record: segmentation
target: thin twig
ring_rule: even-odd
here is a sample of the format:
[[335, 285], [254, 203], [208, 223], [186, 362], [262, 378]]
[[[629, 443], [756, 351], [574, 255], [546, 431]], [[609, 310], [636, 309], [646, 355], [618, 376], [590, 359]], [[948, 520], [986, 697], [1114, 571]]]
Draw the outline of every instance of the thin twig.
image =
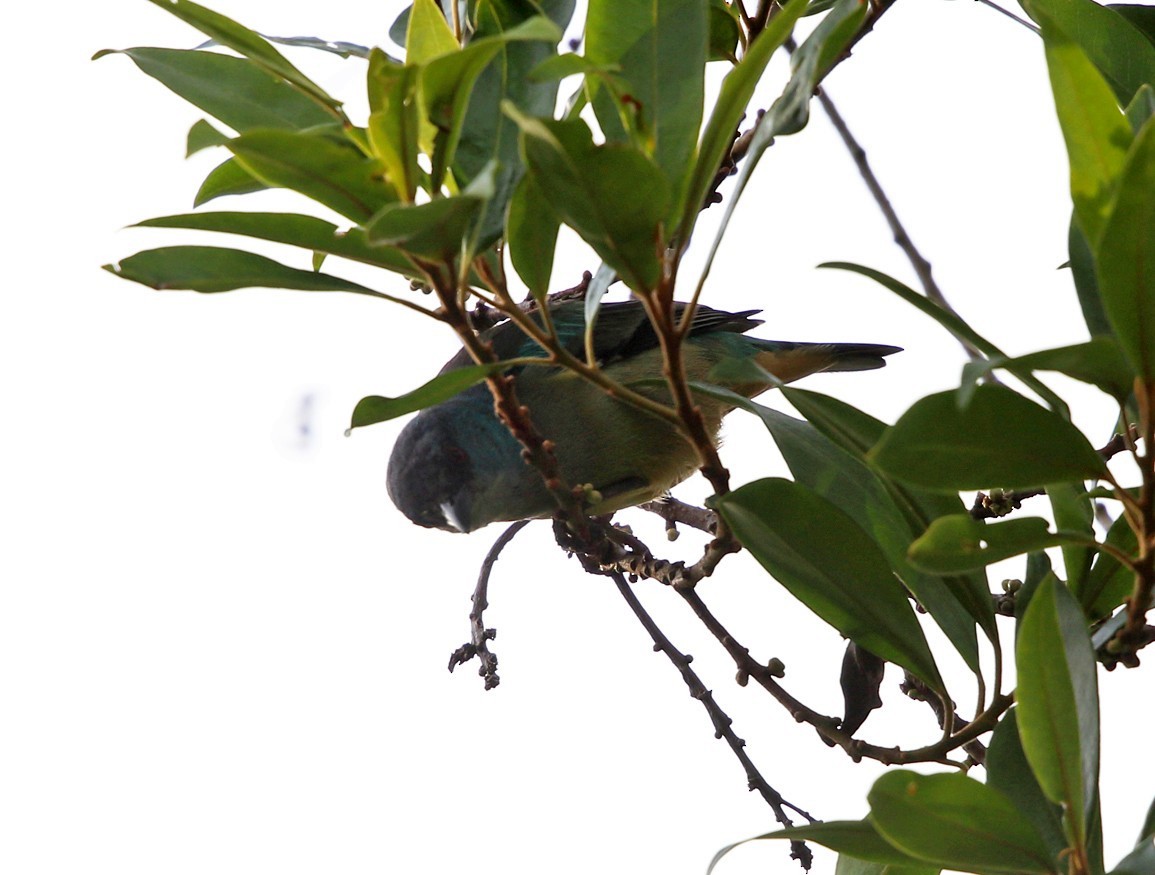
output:
[[[654, 642], [654, 650], [664, 653], [679, 671], [693, 698], [702, 703], [712, 721], [716, 738], [725, 739], [745, 771], [749, 790], [757, 790], [772, 810], [777, 821], [786, 828], [794, 825], [787, 812], [787, 808], [812, 823], [816, 820], [805, 811], [787, 800], [765, 780], [745, 750], [746, 742], [733, 731], [732, 720], [718, 704], [710, 691], [691, 667], [692, 657], [679, 651], [651, 618], [622, 574], [612, 571], [609, 575], [622, 596]], [[813, 855], [803, 841], [791, 841], [791, 857], [798, 860], [805, 870], [809, 870]]]
[[521, 520], [510, 525], [495, 542], [483, 561], [476, 586], [471, 598], [472, 608], [469, 617], [471, 629], [471, 640], [457, 649], [451, 655], [448, 667], [450, 672], [475, 656], [481, 661], [478, 674], [484, 678], [486, 691], [499, 685], [500, 679], [497, 673], [498, 656], [490, 651], [487, 642], [496, 638], [496, 628], [485, 628], [483, 614], [488, 605], [488, 586], [493, 567], [506, 545], [532, 520]]
[[1037, 34], [1040, 33], [1040, 28], [1029, 21], [998, 5], [990, 0], [978, 0], [976, 1], [1000, 13], [1032, 31]]

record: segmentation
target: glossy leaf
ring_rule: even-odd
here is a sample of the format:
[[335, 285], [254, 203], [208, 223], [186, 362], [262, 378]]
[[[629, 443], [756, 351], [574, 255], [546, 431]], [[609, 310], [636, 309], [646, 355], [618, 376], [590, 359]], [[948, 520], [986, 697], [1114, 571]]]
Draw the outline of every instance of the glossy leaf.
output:
[[266, 129], [259, 129], [229, 140], [228, 146], [244, 169], [269, 186], [291, 189], [307, 196], [357, 223], [364, 222], [385, 206], [396, 201], [396, 193], [384, 180], [384, 166], [380, 160], [366, 157], [350, 140], [331, 136]]
[[419, 65], [427, 63], [435, 58], [457, 51], [459, 47], [457, 40], [438, 3], [433, 0], [415, 0], [408, 11], [404, 44], [406, 48], [406, 64]]
[[1135, 134], [1139, 132], [1147, 121], [1155, 115], [1155, 88], [1145, 83], [1136, 93], [1134, 97], [1125, 110], [1125, 114]]
[[1003, 793], [1031, 822], [1048, 849], [1056, 867], [1067, 846], [1062, 824], [1062, 808], [1046, 798], [1034, 775], [1023, 751], [1018, 729], [1017, 710], [1012, 709], [1000, 720], [991, 737], [985, 763], [988, 787]]
[[209, 293], [256, 287], [314, 291], [342, 291], [379, 296], [377, 292], [356, 283], [323, 273], [292, 268], [260, 255], [233, 249], [198, 246], [174, 246], [143, 251], [122, 260], [118, 265], [104, 265], [105, 269], [118, 276], [160, 290], [189, 290]]
[[1136, 374], [1150, 381], [1155, 380], [1155, 242], [1155, 118], [1147, 123], [1136, 138], [1121, 175], [1118, 192], [1097, 248], [1097, 259], [1100, 291], [1104, 307], [1116, 335]]
[[929, 865], [916, 865], [904, 866], [861, 860], [841, 853], [837, 859], [835, 868], [834, 875], [937, 875], [941, 871], [940, 867]]
[[[292, 85], [250, 60], [210, 51], [139, 47], [122, 50], [143, 71], [189, 102], [238, 132], [259, 128], [280, 128], [296, 130], [333, 122], [333, 115]], [[107, 51], [94, 56], [102, 57]]]
[[[617, 0], [590, 0], [586, 24], [585, 55], [596, 66], [618, 65], [618, 76], [626, 85], [637, 120], [638, 137], [632, 142], [650, 157], [664, 176], [670, 191], [678, 192], [682, 187], [701, 125], [704, 95], [704, 71], [708, 47], [707, 4], [697, 0], [652, 0], [646, 3], [622, 3]], [[625, 142], [625, 138], [616, 136], [618, 107], [605, 97], [604, 88], [594, 100], [594, 108], [607, 140]]]
[[[1133, 592], [1135, 581], [1135, 573], [1106, 552], [1099, 554], [1086, 579], [1084, 585], [1073, 590], [1090, 617], [1097, 619], [1107, 616]], [[1137, 537], [1124, 516], [1120, 515], [1108, 531], [1105, 542], [1134, 557], [1138, 550]]]
[[1112, 337], [1100, 336], [1083, 343], [1041, 351], [1009, 359], [999, 357], [971, 362], [964, 367], [963, 383], [960, 387], [960, 404], [966, 405], [979, 379], [996, 369], [1005, 368], [1013, 370], [1046, 371], [1059, 372], [1073, 379], [1096, 386], [1121, 402], [1132, 392], [1133, 375], [1118, 343]]
[[876, 781], [868, 795], [873, 823], [884, 839], [909, 855], [948, 868], [966, 872], [995, 873], [1054, 873], [1058, 871], [1043, 841], [1031, 823], [1005, 795], [969, 777], [959, 774], [922, 775], [905, 770], [887, 772]]
[[507, 242], [511, 263], [518, 274], [534, 296], [542, 300], [548, 294], [560, 221], [532, 176], [527, 175], [522, 178], [510, 202], [507, 229]]
[[218, 197], [230, 195], [242, 195], [265, 190], [270, 187], [255, 177], [237, 162], [235, 158], [230, 158], [213, 169], [206, 177], [195, 196], [193, 205], [198, 207]]
[[1079, 225], [1094, 248], [1102, 232], [1107, 213], [1132, 135], [1129, 124], [1119, 108], [1111, 88], [1075, 40], [1074, 34], [1061, 27], [1051, 15], [1060, 3], [1048, 2], [1029, 6], [1041, 28], [1057, 112], [1069, 155], [1071, 193]]
[[1070, 39], [1076, 42], [1110, 85], [1120, 105], [1126, 105], [1140, 86], [1155, 81], [1155, 47], [1128, 16], [1119, 14], [1122, 10], [1101, 5], [1093, 0], [1031, 0], [1027, 8], [1039, 20], [1040, 11]]
[[1046, 797], [1064, 807], [1067, 837], [1077, 847], [1087, 848], [1089, 815], [1095, 803], [1098, 780], [1099, 740], [1096, 666], [1083, 612], [1067, 588], [1052, 579], [1045, 580], [1034, 595], [1019, 626], [1016, 646], [1018, 721], [1023, 750]]
[[809, 106], [818, 84], [860, 28], [868, 12], [868, 4], [855, 0], [839, 0], [791, 57], [792, 75], [781, 96], [771, 106], [762, 122], [767, 125], [774, 136], [791, 134], [803, 129], [809, 120]]
[[390, 420], [443, 402], [478, 383], [490, 375], [504, 370], [509, 366], [503, 363], [467, 366], [444, 372], [411, 392], [395, 398], [380, 396], [367, 396], [358, 402], [353, 412], [349, 429], [346, 434], [357, 428]]
[[[876, 475], [862, 460], [835, 445], [810, 425], [767, 407], [747, 402], [748, 408], [760, 417], [774, 438], [795, 480], [827, 499], [859, 523], [880, 547], [888, 562], [919, 602], [933, 617], [971, 668], [979, 671], [978, 654], [974, 619], [942, 579], [925, 573], [908, 563], [907, 552], [916, 533]], [[984, 586], [983, 599], [990, 604]]]
[[941, 517], [933, 522], [928, 529], [910, 548], [910, 559], [918, 567], [930, 572], [943, 574], [971, 570], [1018, 555], [1070, 542], [1079, 536], [1051, 532], [1046, 520], [1036, 517], [1024, 517], [984, 523], [966, 514]]
[[877, 545], [852, 518], [823, 497], [789, 480], [770, 478], [752, 482], [716, 500], [716, 506], [743, 544], [771, 575], [819, 616], [865, 649], [912, 672], [936, 689], [942, 690], [942, 681], [923, 634], [904, 591]]
[[1065, 541], [1060, 545], [1063, 557], [1067, 583], [1076, 592], [1088, 573], [1096, 551], [1091, 545], [1094, 541], [1093, 525], [1094, 513], [1092, 502], [1081, 482], [1048, 484], [1046, 488], [1056, 529], [1076, 536], [1083, 542]]
[[788, 0], [763, 31], [747, 48], [739, 64], [732, 69], [724, 79], [717, 99], [703, 130], [682, 210], [677, 237], [681, 239], [689, 238], [706, 196], [721, 163], [729, 149], [738, 125], [771, 57], [790, 35], [796, 22], [807, 6], [805, 0]]
[[420, 119], [416, 97], [418, 81], [417, 68], [395, 64], [380, 49], [374, 49], [370, 56], [367, 80], [370, 111], [367, 133], [373, 150], [383, 163], [387, 175], [398, 197], [407, 204], [415, 199], [420, 173], [418, 162]]
[[369, 244], [362, 229], [354, 228], [343, 231], [334, 224], [312, 216], [286, 213], [220, 211], [195, 213], [153, 218], [139, 223], [139, 227], [179, 228], [235, 234], [296, 246], [316, 252], [338, 256], [380, 267], [412, 277], [421, 275], [403, 253], [390, 247]]
[[371, 244], [389, 245], [421, 257], [449, 263], [462, 253], [467, 244], [465, 236], [485, 203], [481, 198], [463, 194], [456, 197], [443, 198], [417, 205], [395, 204], [381, 211], [365, 228], [366, 238]]
[[572, 228], [636, 291], [655, 288], [660, 274], [661, 223], [669, 204], [669, 188], [659, 169], [641, 151], [627, 144], [594, 145], [590, 131], [583, 121], [552, 121], [527, 118], [506, 104], [506, 108], [521, 128], [522, 148], [529, 171], [557, 214]]
[[1104, 462], [1082, 434], [1066, 420], [1003, 386], [979, 385], [970, 404], [963, 411], [958, 408], [954, 391], [924, 397], [912, 406], [869, 454], [871, 460], [894, 478], [930, 488], [951, 491], [992, 488], [1028, 488], [1054, 482], [1086, 479], [1100, 476], [1105, 470]]
[[292, 64], [265, 39], [257, 33], [229, 18], [188, 0], [149, 0], [154, 4], [186, 22], [222, 45], [235, 51], [291, 84], [322, 106], [327, 108], [331, 115], [342, 118], [340, 110], [341, 102], [329, 96], [322, 88], [307, 77]]

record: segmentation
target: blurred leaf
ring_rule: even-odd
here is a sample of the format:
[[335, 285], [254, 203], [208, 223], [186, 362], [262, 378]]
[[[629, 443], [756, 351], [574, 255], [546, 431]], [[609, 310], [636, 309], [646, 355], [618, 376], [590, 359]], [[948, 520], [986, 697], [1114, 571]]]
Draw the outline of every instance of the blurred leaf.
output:
[[371, 51], [369, 47], [349, 42], [329, 40], [316, 37], [279, 37], [266, 34], [260, 34], [272, 43], [312, 49], [336, 55], [342, 58], [355, 57], [367, 60]]
[[1021, 554], [1071, 542], [1076, 536], [1061, 532], [1051, 533], [1046, 520], [1036, 517], [1025, 517], [985, 523], [965, 514], [941, 517], [933, 522], [928, 529], [910, 548], [910, 559], [918, 567], [934, 573], [947, 573], [971, 570]]
[[380, 296], [377, 292], [364, 286], [327, 274], [292, 268], [256, 254], [234, 249], [199, 246], [173, 246], [143, 251], [124, 259], [117, 265], [105, 265], [104, 269], [122, 278], [134, 281], [159, 290], [189, 290], [208, 293], [255, 287], [313, 291], [341, 291]]
[[1084, 540], [1083, 544], [1067, 542], [1062, 543], [1061, 548], [1068, 585], [1076, 592], [1088, 573], [1096, 551], [1089, 544], [1095, 541], [1093, 529], [1094, 512], [1091, 500], [1087, 494], [1083, 482], [1047, 484], [1046, 489], [1057, 531], [1075, 534]]
[[390, 270], [413, 278], [421, 275], [401, 251], [384, 246], [371, 245], [366, 241], [364, 232], [357, 227], [342, 231], [334, 224], [312, 216], [286, 213], [251, 212], [229, 212], [222, 211], [186, 214], [148, 219], [138, 224], [143, 227], [181, 228], [235, 234], [296, 246], [316, 252], [339, 256]]
[[[523, 0], [484, 0], [477, 7], [477, 30], [473, 39], [500, 38], [499, 50], [474, 83], [454, 156], [453, 171], [458, 184], [467, 185], [494, 159], [498, 162], [495, 193], [487, 205], [481, 224], [479, 245], [483, 247], [502, 236], [509, 203], [517, 184], [524, 174], [516, 123], [501, 110], [503, 102], [508, 100], [527, 116], [553, 116], [557, 98], [557, 82], [532, 80], [530, 73], [546, 59], [556, 58], [556, 45], [573, 14], [574, 0], [548, 0], [539, 4]], [[552, 40], [508, 39], [509, 33], [543, 11], [558, 29]]]
[[527, 118], [507, 104], [505, 108], [520, 126], [526, 165], [556, 213], [606, 261], [632, 289], [639, 291], [655, 288], [660, 275], [661, 223], [669, 204], [668, 186], [660, 171], [641, 151], [625, 143], [595, 146], [585, 121], [554, 121]]
[[1016, 646], [1018, 724], [1024, 753], [1046, 797], [1064, 807], [1067, 839], [1077, 847], [1087, 848], [1088, 818], [1097, 795], [1099, 752], [1098, 701], [1095, 658], [1087, 632], [1084, 614], [1068, 589], [1049, 578], [1040, 585], [1020, 623]]
[[727, 60], [736, 63], [740, 36], [739, 16], [733, 7], [724, 0], [709, 0], [708, 13], [708, 61], [718, 61]]
[[906, 770], [894, 770], [883, 775], [876, 781], [868, 795], [873, 823], [884, 839], [911, 856], [964, 872], [997, 873], [1054, 873], [1058, 871], [1042, 840], [1030, 822], [1003, 793], [961, 774], [922, 775]]
[[303, 74], [267, 41], [257, 33], [222, 15], [188, 0], [149, 0], [154, 4], [186, 22], [222, 45], [235, 51], [294, 86], [319, 104], [327, 108], [332, 116], [343, 118], [340, 108], [341, 102], [331, 97], [319, 86]]
[[399, 198], [406, 203], [414, 202], [421, 170], [418, 166], [420, 119], [416, 97], [418, 78], [418, 68], [394, 64], [380, 49], [374, 49], [370, 56], [367, 80], [370, 111], [367, 134], [374, 153], [379, 156], [384, 165], [385, 171]]
[[[1130, 595], [1134, 587], [1135, 573], [1106, 552], [1099, 554], [1087, 577], [1084, 585], [1071, 588], [1089, 615], [1095, 619], [1106, 617]], [[1138, 551], [1137, 537], [1124, 515], [1119, 515], [1108, 531], [1104, 541], [1129, 555], [1136, 556]]]
[[1155, 837], [1155, 798], [1149, 806], [1139, 833], [1138, 842]]
[[420, 257], [450, 263], [465, 250], [467, 233], [484, 205], [484, 199], [464, 194], [459, 196], [443, 198], [417, 205], [394, 204], [381, 211], [365, 228], [366, 238], [370, 243], [391, 245]]
[[[585, 55], [595, 66], [619, 65], [618, 77], [626, 84], [633, 109], [638, 113], [639, 137], [633, 144], [647, 154], [661, 172], [673, 197], [668, 204], [678, 205], [701, 125], [704, 95], [704, 75], [708, 46], [707, 4], [699, 0], [652, 0], [646, 3], [622, 3], [617, 0], [590, 0], [586, 23]], [[608, 141], [624, 142], [615, 125], [618, 107], [605, 98], [606, 89], [599, 90], [594, 100], [595, 113]]]
[[1155, 115], [1155, 89], [1150, 85], [1144, 84], [1136, 93], [1131, 102], [1126, 107], [1125, 114], [1133, 132], [1137, 134], [1146, 122]]
[[396, 17], [390, 26], [388, 32], [389, 39], [398, 46], [404, 48], [407, 41], [407, 34], [412, 7], [411, 3]]
[[1083, 317], [1089, 332], [1094, 339], [1104, 335], [1113, 339], [1113, 332], [1107, 319], [1100, 296], [1096, 273], [1094, 257], [1085, 235], [1080, 228], [1076, 216], [1072, 214], [1068, 236], [1069, 259], [1076, 291]]
[[1101, 298], [1108, 317], [1135, 373], [1148, 381], [1155, 381], [1155, 271], [1152, 267], [1155, 262], [1155, 119], [1147, 123], [1136, 138], [1119, 181], [1118, 191], [1096, 251]]
[[326, 135], [259, 128], [233, 139], [227, 144], [243, 168], [267, 185], [295, 190], [357, 223], [368, 220], [383, 207], [396, 201], [396, 192], [383, 180], [384, 166], [381, 160], [367, 157], [348, 139]]
[[1134, 849], [1122, 859], [1112, 871], [1110, 875], [1155, 875], [1155, 843], [1148, 837], [1138, 843]]
[[855, 0], [839, 0], [791, 57], [792, 72], [791, 77], [781, 96], [772, 104], [761, 124], [768, 125], [774, 136], [792, 134], [803, 129], [808, 122], [810, 102], [820, 81], [841, 54], [862, 25], [868, 11], [868, 4]]
[[[438, 57], [457, 51], [460, 47], [456, 38], [439, 5], [433, 0], [416, 0], [409, 8], [406, 36], [404, 42], [406, 49], [406, 64], [422, 65]], [[395, 27], [402, 19], [398, 18]]]
[[937, 875], [941, 871], [940, 867], [929, 865], [913, 865], [905, 866], [861, 860], [841, 853], [836, 862], [834, 875]]
[[1062, 808], [1046, 798], [1034, 775], [1023, 751], [1019, 734], [1016, 709], [1012, 709], [998, 723], [991, 738], [985, 763], [988, 787], [1003, 793], [1031, 822], [1048, 849], [1055, 868], [1067, 845], [1062, 826]]
[[229, 137], [218, 130], [205, 120], [200, 119], [190, 129], [186, 139], [186, 158], [206, 148], [216, 147], [225, 145]]
[[212, 170], [202, 183], [194, 199], [194, 207], [198, 207], [218, 197], [229, 195], [241, 195], [265, 190], [269, 188], [265, 183], [256, 178], [237, 162], [235, 158], [230, 158]]
[[719, 167], [728, 152], [746, 108], [771, 57], [790, 35], [795, 23], [805, 8], [805, 0], [789, 0], [771, 20], [765, 29], [747, 48], [741, 60], [724, 78], [719, 94], [703, 130], [675, 237], [688, 241]]
[[1027, 488], [1055, 482], [1099, 477], [1106, 469], [1101, 457], [1078, 430], [1066, 420], [1003, 386], [979, 385], [970, 404], [963, 411], [958, 408], [954, 392], [945, 392], [925, 397], [914, 404], [883, 437], [867, 457], [894, 478], [946, 491], [991, 488]]
[[773, 577], [826, 622], [875, 655], [906, 668], [938, 691], [944, 690], [941, 678], [905, 592], [879, 548], [850, 516], [822, 497], [800, 485], [787, 480], [768, 478], [751, 483], [715, 500], [717, 507], [742, 543]]
[[382, 422], [438, 404], [451, 398], [483, 380], [491, 374], [500, 372], [509, 367], [505, 362], [482, 365], [474, 365], [457, 368], [444, 372], [416, 389], [399, 397], [370, 396], [360, 399], [353, 412], [349, 429], [346, 434], [357, 428]]
[[1003, 368], [1017, 370], [1059, 372], [1073, 379], [1096, 386], [1119, 401], [1125, 400], [1132, 392], [1133, 376], [1125, 356], [1113, 337], [1101, 336], [1080, 344], [1045, 350], [1009, 359], [999, 357], [969, 362], [964, 368], [962, 384], [960, 388], [960, 403], [963, 407], [968, 403], [977, 381], [994, 370]]
[[1110, 85], [1120, 105], [1126, 105], [1143, 83], [1155, 82], [1155, 47], [1121, 9], [1106, 7], [1091, 0], [1031, 0], [1027, 9], [1038, 22], [1042, 16], [1052, 19], [1053, 26], [1061, 29], [1067, 38], [1077, 43]]
[[[1076, 41], [1075, 33], [1066, 31], [1052, 16], [1061, 5], [1071, 6], [1071, 1], [1035, 0], [1027, 7], [1041, 26], [1057, 113], [1069, 155], [1071, 192], [1078, 224], [1094, 248], [1101, 234], [1118, 177], [1132, 136], [1129, 124], [1121, 112], [1110, 87]], [[1134, 30], [1113, 13], [1106, 13], [1127, 27]], [[1091, 0], [1079, 0], [1100, 9]]]
[[[333, 122], [333, 115], [288, 82], [250, 60], [210, 51], [139, 47], [119, 52], [131, 58], [140, 69], [192, 104], [239, 132], [260, 128], [280, 128], [296, 130]], [[107, 50], [94, 57], [108, 54]]]
[[525, 175], [510, 200], [507, 230], [507, 243], [511, 264], [534, 296], [541, 301], [548, 294], [560, 221], [554, 213], [548, 200], [530, 175]]
[[1143, 34], [1151, 43], [1155, 46], [1155, 7], [1136, 4], [1105, 4], [1110, 8], [1125, 18], [1129, 23]]

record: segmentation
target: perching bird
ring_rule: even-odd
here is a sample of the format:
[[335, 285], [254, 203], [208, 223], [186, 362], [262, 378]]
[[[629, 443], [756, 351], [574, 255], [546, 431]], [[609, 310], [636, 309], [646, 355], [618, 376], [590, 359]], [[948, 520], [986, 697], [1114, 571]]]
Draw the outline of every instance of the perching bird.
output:
[[[548, 517], [558, 508], [538, 471], [523, 460], [519, 443], [496, 417], [489, 388], [482, 382], [444, 402], [421, 411], [399, 434], [388, 464], [387, 489], [395, 505], [417, 525], [461, 532], [473, 531], [493, 522]], [[671, 423], [614, 398], [583, 378], [561, 367], [525, 366], [515, 370], [517, 394], [539, 432], [553, 441], [563, 478], [572, 486], [589, 484], [601, 497], [590, 513], [608, 513], [658, 497], [693, 473], [698, 465], [696, 452]], [[699, 306], [682, 352], [689, 380], [713, 382], [752, 398], [772, 386], [766, 381], [734, 383], [708, 376], [715, 366], [727, 359], [750, 359], [785, 383], [819, 371], [849, 371], [879, 368], [898, 347], [874, 344], [793, 343], [749, 337], [743, 333], [760, 324], [755, 310], [732, 313]], [[662, 376], [662, 358], [655, 333], [639, 301], [602, 304], [594, 332], [595, 354], [606, 375], [623, 384]], [[504, 322], [482, 334], [501, 359], [547, 355], [511, 322]], [[550, 312], [560, 340], [576, 355], [583, 357], [584, 305], [581, 301], [556, 305]], [[732, 407], [704, 395], [696, 398], [711, 436], [716, 437], [723, 417]], [[666, 404], [671, 398], [663, 384], [633, 388]], [[474, 363], [464, 348], [443, 367], [441, 373]]]

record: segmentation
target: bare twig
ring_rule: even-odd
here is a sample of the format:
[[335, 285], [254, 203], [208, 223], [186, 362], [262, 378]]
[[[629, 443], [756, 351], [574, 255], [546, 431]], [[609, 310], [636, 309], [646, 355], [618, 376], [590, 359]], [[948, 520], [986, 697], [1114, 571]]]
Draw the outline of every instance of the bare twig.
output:
[[493, 567], [505, 547], [531, 520], [521, 520], [510, 525], [496, 540], [483, 561], [476, 586], [471, 598], [472, 608], [469, 617], [471, 629], [471, 640], [454, 651], [450, 658], [448, 667], [450, 672], [476, 656], [481, 664], [477, 673], [484, 678], [486, 691], [499, 685], [500, 679], [497, 673], [497, 656], [489, 650], [487, 642], [496, 638], [496, 629], [485, 627], [483, 615], [488, 605], [488, 586]]
[[[654, 650], [665, 654], [679, 671], [693, 698], [701, 702], [712, 722], [716, 738], [725, 739], [745, 771], [749, 789], [758, 792], [773, 811], [776, 820], [786, 828], [794, 825], [787, 812], [787, 808], [812, 823], [816, 820], [805, 811], [787, 800], [765, 780], [745, 750], [746, 742], [733, 731], [732, 720], [718, 704], [710, 691], [691, 667], [692, 657], [679, 651], [651, 618], [622, 574], [615, 571], [609, 573], [621, 595], [653, 640]], [[799, 861], [804, 869], [809, 870], [813, 855], [803, 841], [791, 841], [791, 856]]]
[[980, 3], [1000, 13], [1037, 34], [1041, 31], [1039, 28], [1029, 21], [1017, 15], [1005, 8], [989, 0], [976, 0]]
[[638, 508], [657, 515], [667, 522], [667, 533], [672, 533], [671, 540], [677, 535], [676, 524], [680, 523], [710, 534], [716, 532], [717, 516], [714, 511], [687, 504], [671, 496], [666, 497], [641, 504]]

